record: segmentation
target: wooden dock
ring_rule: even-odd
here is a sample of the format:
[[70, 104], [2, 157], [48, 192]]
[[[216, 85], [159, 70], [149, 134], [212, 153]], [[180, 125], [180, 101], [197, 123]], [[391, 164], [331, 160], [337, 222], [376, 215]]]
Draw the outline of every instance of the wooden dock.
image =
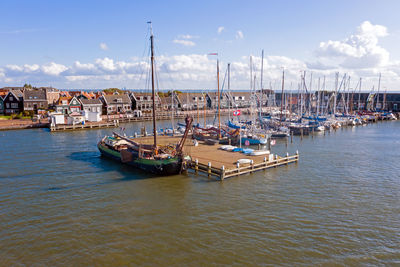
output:
[[[191, 159], [185, 162], [187, 171], [188, 170], [194, 171], [195, 174], [202, 174], [207, 176], [210, 178], [215, 178], [219, 180], [252, 173], [254, 172], [298, 162], [299, 158], [299, 153], [292, 155], [287, 154], [284, 156], [273, 155], [270, 159], [269, 155], [261, 156], [251, 156], [243, 154], [244, 153], [226, 151], [219, 149], [221, 145], [214, 145], [212, 146], [204, 144], [201, 140], [196, 147], [190, 135], [186, 141], [183, 151]], [[158, 136], [158, 142], [160, 145], [175, 144], [181, 139], [179, 137]], [[151, 136], [137, 138], [138, 142], [151, 144], [153, 141], [153, 136]], [[238, 159], [250, 159], [252, 163], [246, 164], [237, 164]]]
[[254, 172], [289, 164], [297, 162], [299, 158], [299, 154], [297, 152], [295, 155], [282, 157], [276, 155], [273, 160], [269, 160], [269, 158], [265, 157], [262, 162], [255, 163], [253, 159], [250, 164], [241, 164], [237, 163], [235, 167], [227, 169], [223, 165], [219, 168], [213, 167], [211, 162], [208, 162], [208, 164], [201, 163], [196, 159], [189, 162], [189, 168], [195, 171], [196, 175], [200, 172], [204, 173], [209, 177], [215, 177], [221, 180], [221, 181], [225, 179], [246, 174], [250, 174]]
[[90, 123], [81, 124], [67, 125], [50, 125], [49, 128], [51, 132], [66, 131], [83, 130], [90, 129], [109, 128], [114, 128], [119, 126], [119, 122], [118, 121], [114, 121], [115, 122]]

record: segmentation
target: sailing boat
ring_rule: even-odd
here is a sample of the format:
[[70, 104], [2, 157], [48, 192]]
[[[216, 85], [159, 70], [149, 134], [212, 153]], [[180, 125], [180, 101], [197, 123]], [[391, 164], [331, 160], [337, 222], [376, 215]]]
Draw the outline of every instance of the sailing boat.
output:
[[153, 144], [143, 144], [132, 139], [118, 134], [114, 132], [112, 136], [105, 136], [98, 144], [98, 148], [102, 155], [136, 167], [148, 172], [154, 173], [160, 175], [170, 175], [177, 174], [182, 170], [183, 154], [183, 147], [194, 119], [190, 117], [185, 118], [186, 126], [184, 134], [179, 142], [176, 146], [162, 146], [157, 144], [156, 115], [154, 76], [154, 46], [153, 42], [154, 38], [151, 30], [150, 43], [151, 41], [151, 77], [152, 87], [153, 115], [152, 119], [153, 123], [153, 132], [154, 140]]

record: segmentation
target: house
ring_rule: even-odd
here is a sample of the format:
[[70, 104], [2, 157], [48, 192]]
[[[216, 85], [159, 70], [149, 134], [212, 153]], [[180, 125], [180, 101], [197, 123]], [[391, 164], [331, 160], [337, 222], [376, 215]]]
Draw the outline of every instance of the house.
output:
[[55, 109], [57, 113], [65, 114], [69, 114], [70, 112], [69, 106], [69, 102], [71, 98], [71, 97], [64, 96], [60, 96], [56, 105], [55, 104]]
[[44, 110], [48, 108], [48, 103], [46, 97], [46, 93], [44, 90], [32, 89], [25, 89], [23, 95], [24, 93], [24, 111], [33, 111], [35, 115], [36, 114], [37, 114], [39, 109], [40, 109]]
[[3, 114], [4, 112], [4, 105], [3, 98], [4, 97], [0, 96], [0, 114]]
[[208, 101], [207, 96], [205, 93], [183, 93], [179, 95], [179, 98], [180, 104], [183, 110], [196, 110], [197, 108], [202, 109], [204, 109], [204, 105], [209, 106], [207, 105]]
[[19, 90], [10, 90], [8, 94], [6, 96], [3, 101], [4, 103], [4, 114], [8, 115], [13, 114], [17, 114], [23, 111], [23, 93]]
[[75, 96], [73, 97], [61, 96], [58, 101], [55, 107], [57, 113], [67, 114], [74, 113], [72, 112], [80, 113], [81, 111], [81, 103]]
[[[138, 110], [142, 111], [143, 115], [147, 115], [152, 113], [153, 105], [153, 101], [152, 94], [150, 93], [144, 93], [134, 92], [130, 94], [130, 95], [132, 102], [132, 109], [134, 110]], [[161, 100], [159, 96], [155, 94], [155, 100], [156, 108], [157, 110], [161, 110]]]
[[127, 94], [123, 94], [121, 95], [103, 95], [99, 98], [103, 103], [103, 107], [104, 111], [103, 113], [108, 115], [122, 113], [129, 113], [133, 110], [131, 109], [132, 102], [130, 98]]
[[160, 101], [161, 110], [165, 111], [176, 110], [180, 109], [181, 108], [180, 101], [178, 95], [179, 94], [174, 93], [172, 96], [172, 94], [161, 96], [159, 97]]
[[[207, 105], [209, 108], [216, 109], [218, 106], [218, 99], [217, 92], [209, 92], [206, 94], [207, 100]], [[228, 108], [228, 103], [229, 99], [226, 94], [227, 93], [220, 92], [220, 107], [221, 109], [226, 108]]]
[[232, 92], [232, 91], [226, 94], [226, 95], [230, 102], [231, 106], [231, 107], [246, 108], [251, 106], [252, 97], [252, 93], [250, 91], [244, 92]]
[[86, 120], [91, 121], [101, 121], [102, 109], [102, 103], [100, 99], [90, 99], [82, 98], [78, 101], [80, 101], [82, 105], [82, 112], [85, 117]]
[[45, 91], [47, 101], [48, 105], [48, 106], [53, 107], [57, 102], [60, 96], [60, 92], [58, 89], [50, 87], [40, 87], [41, 90]]

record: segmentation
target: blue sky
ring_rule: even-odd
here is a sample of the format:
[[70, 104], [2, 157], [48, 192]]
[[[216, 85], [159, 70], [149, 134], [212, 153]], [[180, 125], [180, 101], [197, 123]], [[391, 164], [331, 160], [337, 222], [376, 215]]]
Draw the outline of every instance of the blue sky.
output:
[[[12, 1], [2, 0], [0, 4], [1, 15], [0, 20], [0, 86], [15, 85], [28, 82], [38, 85], [51, 85], [63, 88], [102, 88], [113, 86], [133, 88], [140, 87], [140, 68], [145, 67], [147, 61], [143, 56], [148, 43], [147, 37], [148, 31], [147, 21], [152, 20], [156, 40], [160, 77], [173, 82], [163, 87], [192, 88], [204, 89], [215, 87], [215, 58], [205, 56], [210, 52], [218, 52], [223, 71], [227, 62], [232, 62], [233, 87], [246, 90], [248, 86], [249, 55], [254, 55], [255, 69], [259, 68], [261, 49], [265, 51], [265, 83], [276, 81], [282, 68], [288, 69], [288, 80], [294, 84], [298, 83], [300, 70], [306, 70], [315, 77], [326, 75], [328, 80], [333, 78], [336, 71], [350, 75], [356, 80], [360, 76], [365, 78], [367, 90], [374, 85], [378, 73], [382, 72], [383, 81], [388, 90], [397, 90], [400, 79], [400, 52], [397, 45], [400, 40], [400, 22], [397, 18], [400, 7], [400, 1], [101, 1]], [[355, 45], [351, 35], [358, 35]]]

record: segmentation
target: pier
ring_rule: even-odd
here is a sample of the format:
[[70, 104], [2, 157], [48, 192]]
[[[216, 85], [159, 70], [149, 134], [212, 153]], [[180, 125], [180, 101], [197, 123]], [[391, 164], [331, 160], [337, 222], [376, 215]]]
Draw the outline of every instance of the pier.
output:
[[114, 128], [119, 126], [119, 122], [118, 121], [114, 121], [112, 122], [90, 123], [81, 124], [65, 125], [67, 124], [57, 125], [50, 125], [49, 128], [51, 132], [67, 131], [82, 130], [91, 129], [110, 128]]
[[[255, 156], [246, 155], [240, 152], [233, 152], [222, 150], [220, 149], [221, 145], [208, 145], [201, 141], [199, 141], [197, 146], [194, 145], [190, 135], [185, 144], [183, 151], [188, 158], [184, 163], [184, 169], [189, 172], [199, 175], [204, 175], [211, 179], [213, 178], [222, 181], [225, 179], [253, 173], [259, 171], [265, 170], [298, 162], [299, 158], [299, 153], [297, 152], [293, 155], [286, 154], [285, 156], [281, 156], [274, 154]], [[158, 136], [158, 143], [164, 145], [170, 145], [175, 144], [179, 141], [180, 137]], [[152, 136], [148, 136], [146, 137], [138, 137], [138, 142], [152, 144]], [[247, 159], [251, 160], [250, 163], [244, 164], [236, 163], [240, 159]]]

